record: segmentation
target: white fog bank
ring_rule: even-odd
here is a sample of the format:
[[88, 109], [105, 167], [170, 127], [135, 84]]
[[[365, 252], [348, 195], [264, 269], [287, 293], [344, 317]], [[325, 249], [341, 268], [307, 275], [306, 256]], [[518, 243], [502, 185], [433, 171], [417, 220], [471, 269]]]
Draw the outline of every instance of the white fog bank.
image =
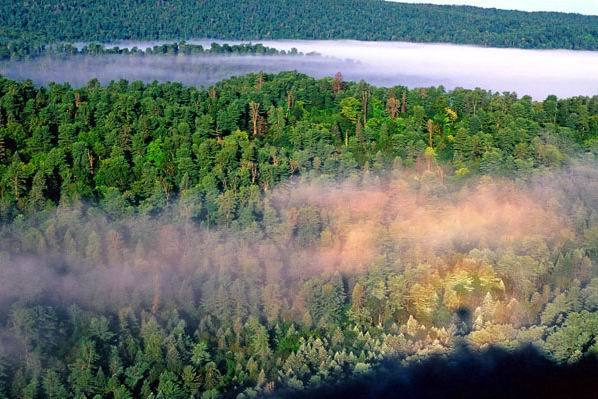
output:
[[[397, 42], [329, 41], [301, 41], [277, 40], [259, 42], [274, 48], [288, 50], [294, 47], [303, 53], [318, 52], [321, 56], [140, 56], [113, 55], [97, 56], [49, 57], [25, 61], [0, 63], [0, 74], [15, 79], [30, 79], [39, 85], [54, 81], [82, 85], [94, 77], [103, 82], [118, 79], [153, 81], [177, 80], [184, 83], [205, 86], [229, 77], [258, 71], [273, 72], [296, 70], [318, 78], [341, 72], [347, 80], [364, 80], [372, 84], [383, 86], [405, 85], [411, 87], [434, 86], [442, 85], [448, 89], [458, 87], [473, 88], [477, 87], [500, 92], [509, 91], [542, 99], [551, 94], [561, 97], [598, 94], [598, 52], [561, 50], [532, 50], [488, 48], [443, 44], [420, 44]], [[158, 42], [120, 42], [119, 46], [144, 48], [152, 46]], [[210, 40], [191, 41], [209, 46]]]
[[265, 45], [282, 49], [296, 48], [302, 52], [315, 51], [319, 53], [341, 59], [352, 59], [362, 62], [357, 70], [348, 71], [346, 77], [360, 80], [364, 75], [368, 81], [375, 81], [382, 85], [394, 84], [396, 78], [405, 75], [421, 78], [449, 88], [459, 86], [469, 88], [479, 87], [496, 91], [515, 91], [521, 95], [528, 94], [541, 99], [550, 94], [556, 94], [561, 97], [598, 94], [598, 52], [562, 50], [534, 50], [491, 48], [444, 44], [421, 44], [398, 42], [328, 41], [265, 41]]

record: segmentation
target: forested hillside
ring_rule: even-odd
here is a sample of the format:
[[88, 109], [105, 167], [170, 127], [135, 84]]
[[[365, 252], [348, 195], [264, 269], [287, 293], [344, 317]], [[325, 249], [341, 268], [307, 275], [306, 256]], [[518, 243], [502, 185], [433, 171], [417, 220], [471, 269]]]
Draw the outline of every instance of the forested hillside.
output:
[[124, 39], [150, 40], [157, 39], [180, 40], [194, 38], [210, 38], [235, 40], [284, 39], [334, 39], [389, 40], [420, 42], [444, 42], [502, 47], [583, 49], [598, 50], [598, 17], [556, 13], [533, 13], [469, 7], [404, 4], [379, 0], [294, 1], [290, 0], [273, 1], [253, 0], [240, 2], [232, 0], [175, 0], [157, 1], [148, 6], [146, 2], [135, 0], [76, 0], [72, 1], [42, 0], [30, 1], [19, 0], [0, 2], [0, 57], [34, 55], [42, 51], [43, 46], [55, 42], [93, 41], [102, 42]]
[[223, 81], [206, 90], [173, 83], [114, 82], [104, 88], [95, 81], [76, 89], [63, 85], [35, 88], [30, 82], [0, 81], [0, 398], [158, 398], [283, 396], [373, 372], [389, 357], [409, 365], [434, 353], [444, 357], [465, 344], [475, 349], [498, 345], [511, 350], [529, 342], [557, 364], [573, 363], [598, 353], [598, 185], [598, 97], [533, 100], [478, 90], [379, 88], [363, 83], [344, 82], [341, 75], [320, 80], [290, 72], [275, 75], [255, 74]]
[[[254, 74], [222, 82], [207, 90], [170, 83], [145, 85], [139, 82], [118, 81], [104, 87], [93, 81], [78, 90], [65, 85], [36, 88], [30, 84], [0, 79], [1, 219], [9, 222], [17, 213], [36, 211], [64, 199], [123, 204], [123, 211], [158, 212], [184, 189], [193, 189], [204, 198], [205, 207], [197, 217], [206, 223], [230, 224], [257, 195], [294, 176], [321, 175], [342, 180], [361, 168], [383, 175], [397, 164], [439, 174], [449, 179], [462, 179], [479, 174], [523, 178], [535, 169], [563, 165], [572, 154], [597, 151], [598, 117], [598, 96], [561, 99], [551, 96], [541, 103], [514, 94], [458, 89], [447, 93], [442, 87], [411, 90], [401, 86], [383, 90], [363, 83], [343, 83], [342, 74], [322, 81], [291, 72], [277, 75]], [[228, 212], [216, 211], [229, 199], [240, 202]]]

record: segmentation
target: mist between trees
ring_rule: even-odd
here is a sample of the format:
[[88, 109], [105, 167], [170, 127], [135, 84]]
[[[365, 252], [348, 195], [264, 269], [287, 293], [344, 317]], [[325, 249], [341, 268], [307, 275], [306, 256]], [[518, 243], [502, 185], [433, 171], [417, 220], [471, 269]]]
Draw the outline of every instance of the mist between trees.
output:
[[130, 398], [247, 397], [310, 388], [375, 370], [383, 359], [394, 356], [408, 363], [435, 353], [447, 353], [464, 342], [478, 349], [494, 343], [511, 349], [529, 341], [558, 363], [574, 362], [596, 353], [598, 228], [596, 222], [598, 97], [548, 98], [540, 103], [527, 97], [476, 90], [384, 88], [344, 81], [341, 73], [319, 80], [287, 71], [276, 75], [259, 73], [223, 81], [206, 90], [173, 83], [112, 82], [104, 88], [95, 80], [80, 88], [53, 84], [44, 88], [0, 78], [0, 302], [1, 338], [0, 397], [31, 398]]
[[262, 210], [262, 219], [243, 225], [200, 226], [194, 219], [205, 203], [184, 191], [158, 215], [129, 214], [117, 217], [98, 206], [65, 200], [57, 208], [27, 217], [18, 217], [0, 231], [1, 394], [10, 397], [165, 397], [250, 397], [286, 389], [294, 391], [374, 371], [385, 357], [394, 356], [409, 362], [436, 353], [448, 353], [463, 341], [475, 348], [497, 345], [512, 349], [530, 342], [557, 362], [573, 362], [598, 351], [595, 334], [598, 329], [598, 284], [596, 263], [598, 254], [598, 170], [594, 162], [573, 163], [567, 169], [537, 173], [526, 182], [486, 177], [451, 183], [435, 172], [398, 168], [383, 177], [365, 170], [336, 183], [324, 178], [293, 179], [256, 198], [255, 207]]
[[[270, 73], [295, 70], [316, 78], [332, 76], [340, 70], [347, 80], [363, 81], [388, 88], [398, 84], [410, 87], [422, 87], [442, 84], [447, 89], [459, 87], [471, 88], [478, 87], [499, 92], [511, 91], [532, 96], [535, 100], [541, 100], [552, 94], [562, 97], [586, 95], [595, 95], [598, 79], [594, 71], [598, 69], [598, 56], [595, 52], [500, 49], [440, 44], [419, 44], [396, 42], [369, 42], [334, 40], [326, 41], [302, 41], [284, 40], [266, 41], [262, 44], [211, 44], [205, 40], [192, 43], [144, 42], [129, 42], [115, 43], [116, 47], [88, 44], [80, 49], [73, 46], [59, 47], [43, 56], [30, 59], [0, 62], [0, 73], [12, 79], [23, 80], [30, 79], [36, 84], [46, 85], [52, 82], [67, 82], [76, 87], [85, 86], [89, 80], [96, 78], [103, 84], [118, 79], [153, 81], [176, 81], [187, 85], [208, 86], [227, 78], [261, 71]], [[138, 50], [147, 47], [149, 51]]]

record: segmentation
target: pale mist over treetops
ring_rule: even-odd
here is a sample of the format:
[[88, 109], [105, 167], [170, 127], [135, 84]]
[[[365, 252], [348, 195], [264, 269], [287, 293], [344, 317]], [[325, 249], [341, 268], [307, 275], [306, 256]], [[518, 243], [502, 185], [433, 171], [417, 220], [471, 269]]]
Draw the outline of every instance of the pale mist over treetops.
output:
[[[35, 83], [68, 82], [79, 87], [95, 77], [104, 82], [121, 79], [150, 82], [175, 80], [190, 84], [206, 86], [225, 78], [251, 72], [296, 70], [319, 78], [333, 75], [340, 70], [348, 80], [363, 80], [388, 87], [403, 83], [412, 88], [442, 84], [448, 89], [457, 87], [474, 88], [479, 87], [500, 92], [508, 91], [543, 99], [552, 93], [559, 96], [592, 95], [598, 93], [598, 53], [583, 51], [498, 49], [439, 44], [416, 44], [392, 42], [330, 41], [263, 41], [264, 46], [289, 51], [294, 48], [307, 55], [302, 56], [214, 55], [144, 56], [107, 55], [87, 56], [50, 56], [31, 60], [0, 62], [0, 73], [15, 79], [32, 79]], [[106, 45], [130, 49], [136, 47], [142, 49], [158, 45], [165, 42], [117, 42]], [[209, 47], [212, 40], [188, 41]]]

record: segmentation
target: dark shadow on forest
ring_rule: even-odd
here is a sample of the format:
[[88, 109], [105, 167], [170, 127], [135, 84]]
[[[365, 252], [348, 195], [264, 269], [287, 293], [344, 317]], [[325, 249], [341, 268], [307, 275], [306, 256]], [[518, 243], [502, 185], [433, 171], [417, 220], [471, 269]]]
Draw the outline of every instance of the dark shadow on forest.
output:
[[444, 398], [466, 399], [495, 398], [598, 398], [598, 357], [594, 356], [585, 357], [577, 363], [568, 365], [556, 364], [531, 345], [512, 351], [496, 348], [478, 351], [463, 346], [450, 355], [434, 355], [423, 360], [411, 363], [407, 367], [395, 360], [385, 360], [376, 371], [343, 383], [323, 386], [315, 389], [300, 392], [278, 391], [269, 398], [288, 398], [293, 399], [314, 398], [373, 398], [429, 399]]

